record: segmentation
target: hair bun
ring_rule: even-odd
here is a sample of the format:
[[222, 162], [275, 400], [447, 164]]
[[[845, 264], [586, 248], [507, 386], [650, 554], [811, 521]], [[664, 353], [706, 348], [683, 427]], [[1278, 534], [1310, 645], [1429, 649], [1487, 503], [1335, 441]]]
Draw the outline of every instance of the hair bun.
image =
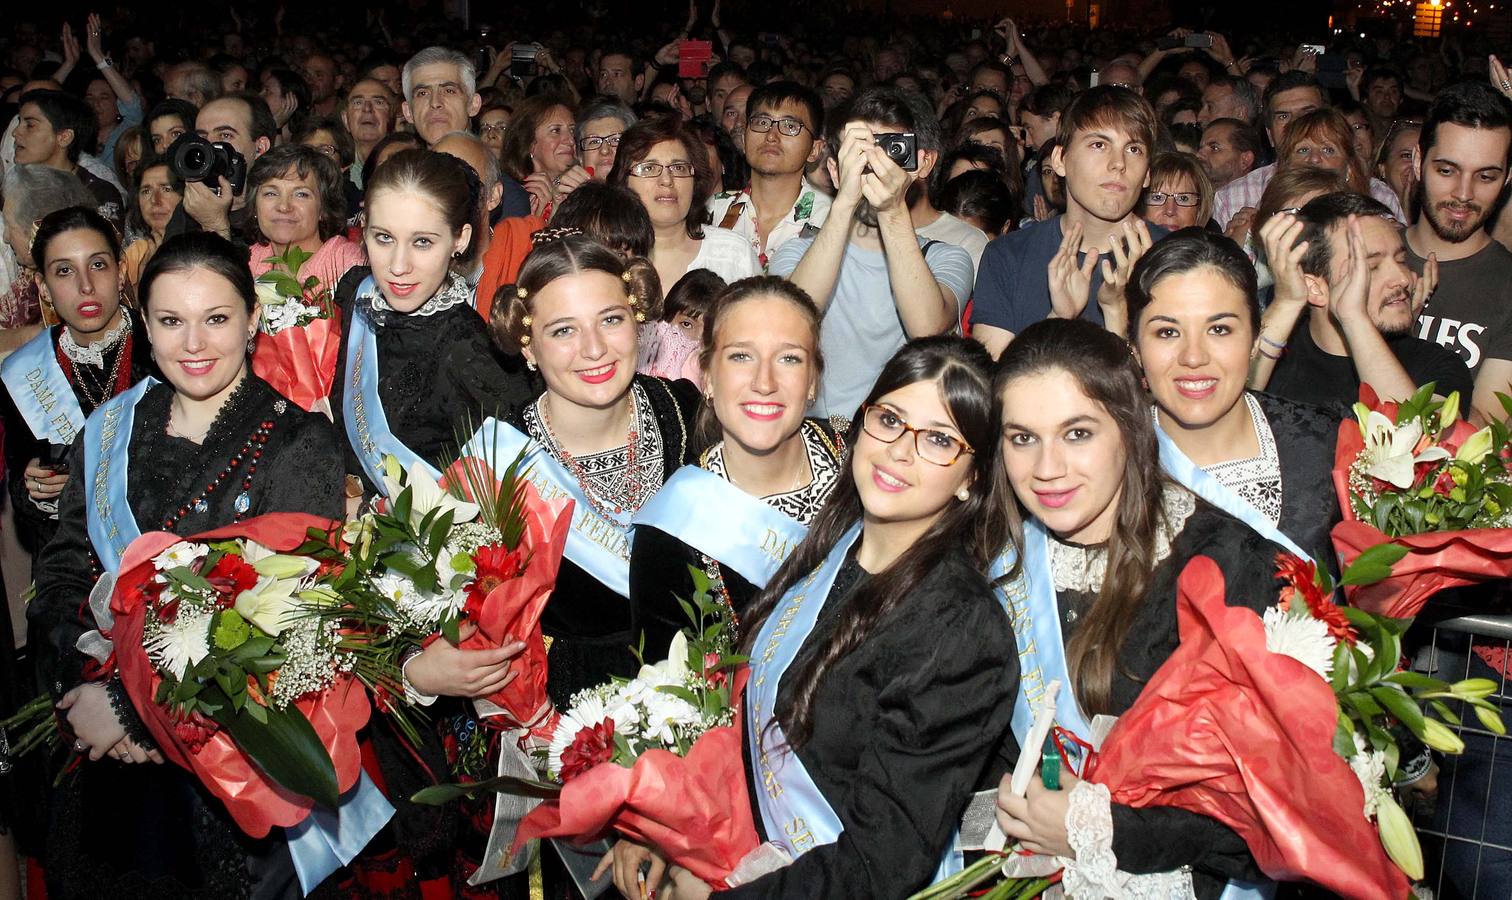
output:
[[531, 236], [532, 247], [537, 247], [570, 237], [585, 235], [581, 229], [569, 226], [542, 229]]

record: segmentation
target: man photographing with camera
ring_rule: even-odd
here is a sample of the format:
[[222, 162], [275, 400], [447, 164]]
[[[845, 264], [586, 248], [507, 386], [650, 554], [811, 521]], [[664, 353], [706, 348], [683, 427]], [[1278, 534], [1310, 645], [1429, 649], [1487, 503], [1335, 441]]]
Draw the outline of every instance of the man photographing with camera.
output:
[[852, 418], [887, 359], [910, 338], [945, 333], [955, 327], [972, 285], [972, 261], [965, 249], [917, 237], [906, 200], [910, 186], [932, 165], [935, 151], [918, 148], [914, 132], [917, 125], [914, 109], [899, 91], [889, 88], [874, 88], [859, 94], [848, 110], [839, 111], [827, 139], [837, 150], [826, 163], [837, 190], [823, 228], [811, 229], [781, 245], [770, 262], [770, 274], [788, 277], [812, 296], [824, 314], [821, 337], [825, 365], [814, 413]]
[[207, 104], [197, 113], [195, 135], [202, 140], [227, 146], [218, 148], [194, 147], [195, 153], [178, 152], [193, 139], [188, 135], [182, 136], [168, 152], [170, 164], [185, 183], [182, 203], [165, 229], [166, 236], [194, 230], [211, 231], [237, 242], [250, 214], [245, 193], [245, 175], [257, 158], [272, 147], [278, 126], [262, 97], [247, 92], [224, 96]]

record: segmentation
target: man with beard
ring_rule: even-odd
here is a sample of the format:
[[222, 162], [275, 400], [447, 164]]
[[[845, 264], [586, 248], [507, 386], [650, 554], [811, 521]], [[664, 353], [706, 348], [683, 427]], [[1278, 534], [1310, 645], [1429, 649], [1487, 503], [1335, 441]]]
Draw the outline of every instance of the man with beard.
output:
[[1488, 219], [1509, 177], [1509, 158], [1512, 154], [1512, 110], [1502, 96], [1485, 83], [1463, 83], [1444, 89], [1434, 102], [1421, 132], [1416, 194], [1419, 219], [1407, 232], [1408, 263], [1416, 271], [1421, 272], [1430, 253], [1439, 261], [1439, 286], [1418, 318], [1417, 336], [1452, 349], [1463, 359], [1474, 377], [1474, 392], [1470, 405], [1472, 418], [1482, 422], [1505, 415], [1495, 393], [1512, 391], [1512, 253], [1488, 234]]
[[732, 231], [749, 241], [765, 272], [772, 254], [787, 241], [797, 236], [807, 227], [822, 228], [832, 204], [828, 197], [804, 181], [805, 167], [817, 160], [824, 146], [816, 132], [823, 120], [822, 102], [814, 90], [793, 82], [774, 82], [755, 89], [749, 98], [743, 150], [752, 172], [748, 190], [723, 192], [709, 199], [711, 222]]
[[335, 61], [325, 54], [315, 53], [306, 58], [302, 72], [310, 88], [312, 113], [316, 115], [334, 115], [340, 107], [339, 89], [340, 85], [339, 73]]
[[348, 93], [341, 114], [341, 121], [353, 138], [356, 146], [356, 159], [349, 171], [349, 179], [360, 189], [363, 184], [363, 165], [374, 146], [392, 131], [396, 99], [382, 82], [372, 78], [357, 81]]
[[961, 248], [916, 236], [905, 197], [919, 172], [903, 169], [877, 144], [877, 134], [914, 132], [918, 125], [912, 105], [896, 88], [872, 88], [860, 94], [849, 108], [837, 112], [826, 138], [836, 150], [826, 166], [837, 189], [825, 225], [787, 241], [771, 258], [770, 274], [787, 277], [810, 294], [824, 314], [820, 341], [825, 363], [814, 414], [852, 418], [886, 361], [911, 338], [944, 333], [954, 328], [971, 289], [971, 259]]
[[[971, 333], [997, 357], [1017, 333], [1034, 323], [1053, 316], [1085, 318], [1121, 332], [1122, 284], [1144, 249], [1167, 233], [1161, 226], [1146, 225], [1135, 210], [1149, 182], [1149, 159], [1155, 143], [1156, 117], [1150, 103], [1125, 87], [1099, 86], [1079, 94], [1061, 114], [1057, 142], [1048, 159], [1054, 175], [1064, 179], [1065, 213], [991, 241], [983, 255], [975, 289]], [[1061, 273], [1052, 283], [1052, 267]]]
[[[1433, 381], [1440, 396], [1457, 390], [1467, 397], [1472, 382], [1462, 361], [1449, 350], [1410, 334], [1417, 300], [1431, 291], [1431, 282], [1423, 285], [1409, 268], [1401, 230], [1383, 203], [1359, 194], [1340, 192], [1313, 198], [1297, 215], [1304, 225], [1296, 240], [1309, 245], [1300, 262], [1300, 279], [1277, 272], [1277, 302], [1307, 314], [1281, 348], [1266, 340], [1260, 345], [1264, 360], [1275, 361], [1267, 382], [1262, 366], [1250, 386], [1285, 398], [1344, 411], [1358, 399], [1360, 384], [1369, 384], [1382, 400], [1405, 400], [1422, 384]], [[1300, 282], [1304, 298], [1283, 297], [1283, 283]]]

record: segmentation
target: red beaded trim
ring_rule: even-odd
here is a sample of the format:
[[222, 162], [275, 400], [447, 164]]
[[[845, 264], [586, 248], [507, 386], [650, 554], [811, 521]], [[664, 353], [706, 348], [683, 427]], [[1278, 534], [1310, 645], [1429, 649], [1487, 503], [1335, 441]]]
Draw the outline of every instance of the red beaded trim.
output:
[[[250, 492], [257, 467], [269, 435], [277, 423], [273, 420], [263, 420], [238, 451], [209, 484], [196, 496], [163, 521], [162, 530], [169, 531], [197, 505], [217, 490], [220, 485], [246, 462], [245, 474], [241, 482], [242, 493]], [[232, 522], [241, 522], [245, 516], [245, 511], [236, 511]]]

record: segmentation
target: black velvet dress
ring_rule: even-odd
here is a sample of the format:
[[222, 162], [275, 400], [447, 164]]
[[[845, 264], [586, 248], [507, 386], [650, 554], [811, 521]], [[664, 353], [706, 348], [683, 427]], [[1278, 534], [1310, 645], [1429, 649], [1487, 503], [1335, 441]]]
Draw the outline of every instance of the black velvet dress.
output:
[[378, 392], [392, 435], [423, 459], [436, 465], [456, 450], [459, 438], [465, 442], [484, 418], [512, 419], [521, 407], [536, 395], [523, 375], [507, 373], [499, 363], [482, 319], [468, 303], [461, 301], [432, 313], [425, 308], [408, 315], [378, 308], [358, 298], [358, 288], [370, 273], [370, 268], [359, 265], [344, 275], [336, 293], [342, 309], [343, 350], [337, 365], [330, 401], [347, 454], [346, 471], [361, 476], [368, 494], [376, 492], [350, 448], [346, 428], [341, 423], [347, 364], [345, 342], [353, 314], [365, 316], [375, 333], [379, 365]]
[[[82, 465], [82, 459], [69, 460], [67, 446], [48, 446], [48, 442], [33, 434], [8, 391], [0, 390], [0, 414], [4, 417], [7, 484], [14, 513], [17, 536], [23, 548], [35, 558], [57, 530], [57, 518], [54, 512], [39, 507], [25, 489], [24, 470], [30, 459], [43, 459], [50, 453], [53, 461]], [[130, 312], [129, 334], [102, 354], [104, 367], [71, 363], [62, 369], [86, 418], [98, 406], [78, 383], [80, 375], [92, 386], [114, 383], [110, 396], [120, 393], [149, 374], [156, 374], [140, 313]], [[63, 358], [58, 346], [64, 326], [58, 325], [47, 330], [55, 358]], [[125, 370], [118, 373], [118, 364]]]
[[[645, 525], [636, 526], [630, 564], [630, 588], [633, 601], [642, 618], [648, 659], [662, 659], [674, 633], [690, 624], [676, 598], [691, 598], [694, 590], [689, 565], [709, 573], [720, 599], [734, 615], [738, 638], [739, 623], [761, 590], [733, 569], [659, 529]], [[766, 500], [805, 524], [810, 521], [833, 486], [844, 455], [843, 440], [827, 421], [810, 419], [803, 426], [815, 483], [800, 490]], [[710, 453], [706, 450], [700, 457], [699, 464], [710, 469]], [[738, 529], [742, 523], [731, 520], [728, 527]], [[781, 502], [790, 497], [793, 503]]]
[[[1275, 558], [1283, 550], [1237, 519], [1199, 499], [1194, 510], [1170, 542], [1170, 553], [1157, 564], [1144, 603], [1139, 607], [1118, 655], [1118, 664], [1112, 680], [1110, 709], [1098, 711], [1117, 716], [1131, 708], [1146, 684], [1179, 645], [1176, 599], [1178, 578], [1189, 560], [1203, 554], [1217, 562], [1225, 578], [1225, 603], [1261, 612], [1278, 601], [1280, 584], [1276, 577]], [[1263, 877], [1241, 837], [1219, 821], [1178, 809], [1151, 807], [1137, 809], [1114, 803], [1111, 808], [1113, 827], [1112, 848], [1121, 871], [1139, 874], [1165, 872], [1191, 865], [1194, 889], [1199, 898], [1217, 898], [1228, 879], [1258, 880]], [[1070, 642], [1081, 618], [1096, 600], [1096, 590], [1057, 590], [1063, 638]], [[1018, 743], [1010, 730], [1004, 744], [995, 776], [1010, 771], [1018, 755]]]
[[[209, 900], [298, 896], [297, 882], [280, 832], [255, 841], [240, 831], [219, 803], [190, 773], [174, 765], [122, 764], [107, 757], [86, 763], [56, 791], [44, 864], [49, 895], [55, 898], [205, 898]], [[210, 492], [203, 507], [192, 507], [171, 529], [188, 536], [270, 512], [301, 512], [334, 518], [342, 516], [341, 459], [332, 426], [322, 415], [307, 413], [277, 395], [267, 384], [249, 373], [226, 402], [201, 445], [166, 434], [173, 389], [164, 383], [153, 387], [139, 402], [130, 437], [128, 498], [136, 523], [143, 532], [157, 530], [185, 504], [195, 499], [266, 420], [274, 422], [248, 492], [251, 505], [242, 513], [235, 509], [237, 490]], [[100, 571], [87, 534], [84, 478], [73, 478], [62, 495], [58, 533], [42, 552], [36, 571], [37, 596], [27, 610], [32, 644], [37, 650], [40, 677], [56, 698], [83, 681], [84, 656], [74, 648], [79, 636], [94, 627], [84, 602]], [[82, 448], [75, 443], [75, 459], [82, 459]]]
[[[717, 896], [735, 898], [872, 898], [906, 898], [927, 885], [935, 873], [971, 796], [1009, 727], [1019, 673], [1010, 621], [982, 574], [959, 549], [951, 549], [900, 608], [895, 609], [862, 645], [827, 672], [816, 691], [812, 737], [797, 750], [797, 756], [845, 828], [836, 842], [809, 850], [784, 869]], [[824, 648], [842, 616], [844, 601], [868, 576], [853, 557], [842, 566], [813, 630], [780, 684], [776, 712], [785, 720], [793, 703], [797, 674]], [[753, 810], [758, 810], [758, 778], [746, 745], [746, 772]], [[755, 824], [765, 840], [765, 827], [758, 811]]]
[[[548, 691], [558, 708], [568, 708], [573, 693], [603, 683], [612, 675], [633, 676], [640, 668], [630, 649], [638, 644], [643, 629], [659, 632], [633, 600], [621, 596], [564, 556], [555, 587], [541, 618], [543, 630], [550, 640]], [[643, 410], [644, 428], [655, 428], [659, 436], [661, 483], [682, 465], [696, 459], [692, 427], [700, 394], [693, 383], [636, 375], [633, 384], [649, 402], [649, 410]], [[551, 443], [540, 429], [534, 414], [520, 414], [510, 424], [550, 448]], [[647, 634], [647, 661], [661, 659], [651, 649], [653, 637]], [[661, 637], [663, 650], [671, 634]]]

